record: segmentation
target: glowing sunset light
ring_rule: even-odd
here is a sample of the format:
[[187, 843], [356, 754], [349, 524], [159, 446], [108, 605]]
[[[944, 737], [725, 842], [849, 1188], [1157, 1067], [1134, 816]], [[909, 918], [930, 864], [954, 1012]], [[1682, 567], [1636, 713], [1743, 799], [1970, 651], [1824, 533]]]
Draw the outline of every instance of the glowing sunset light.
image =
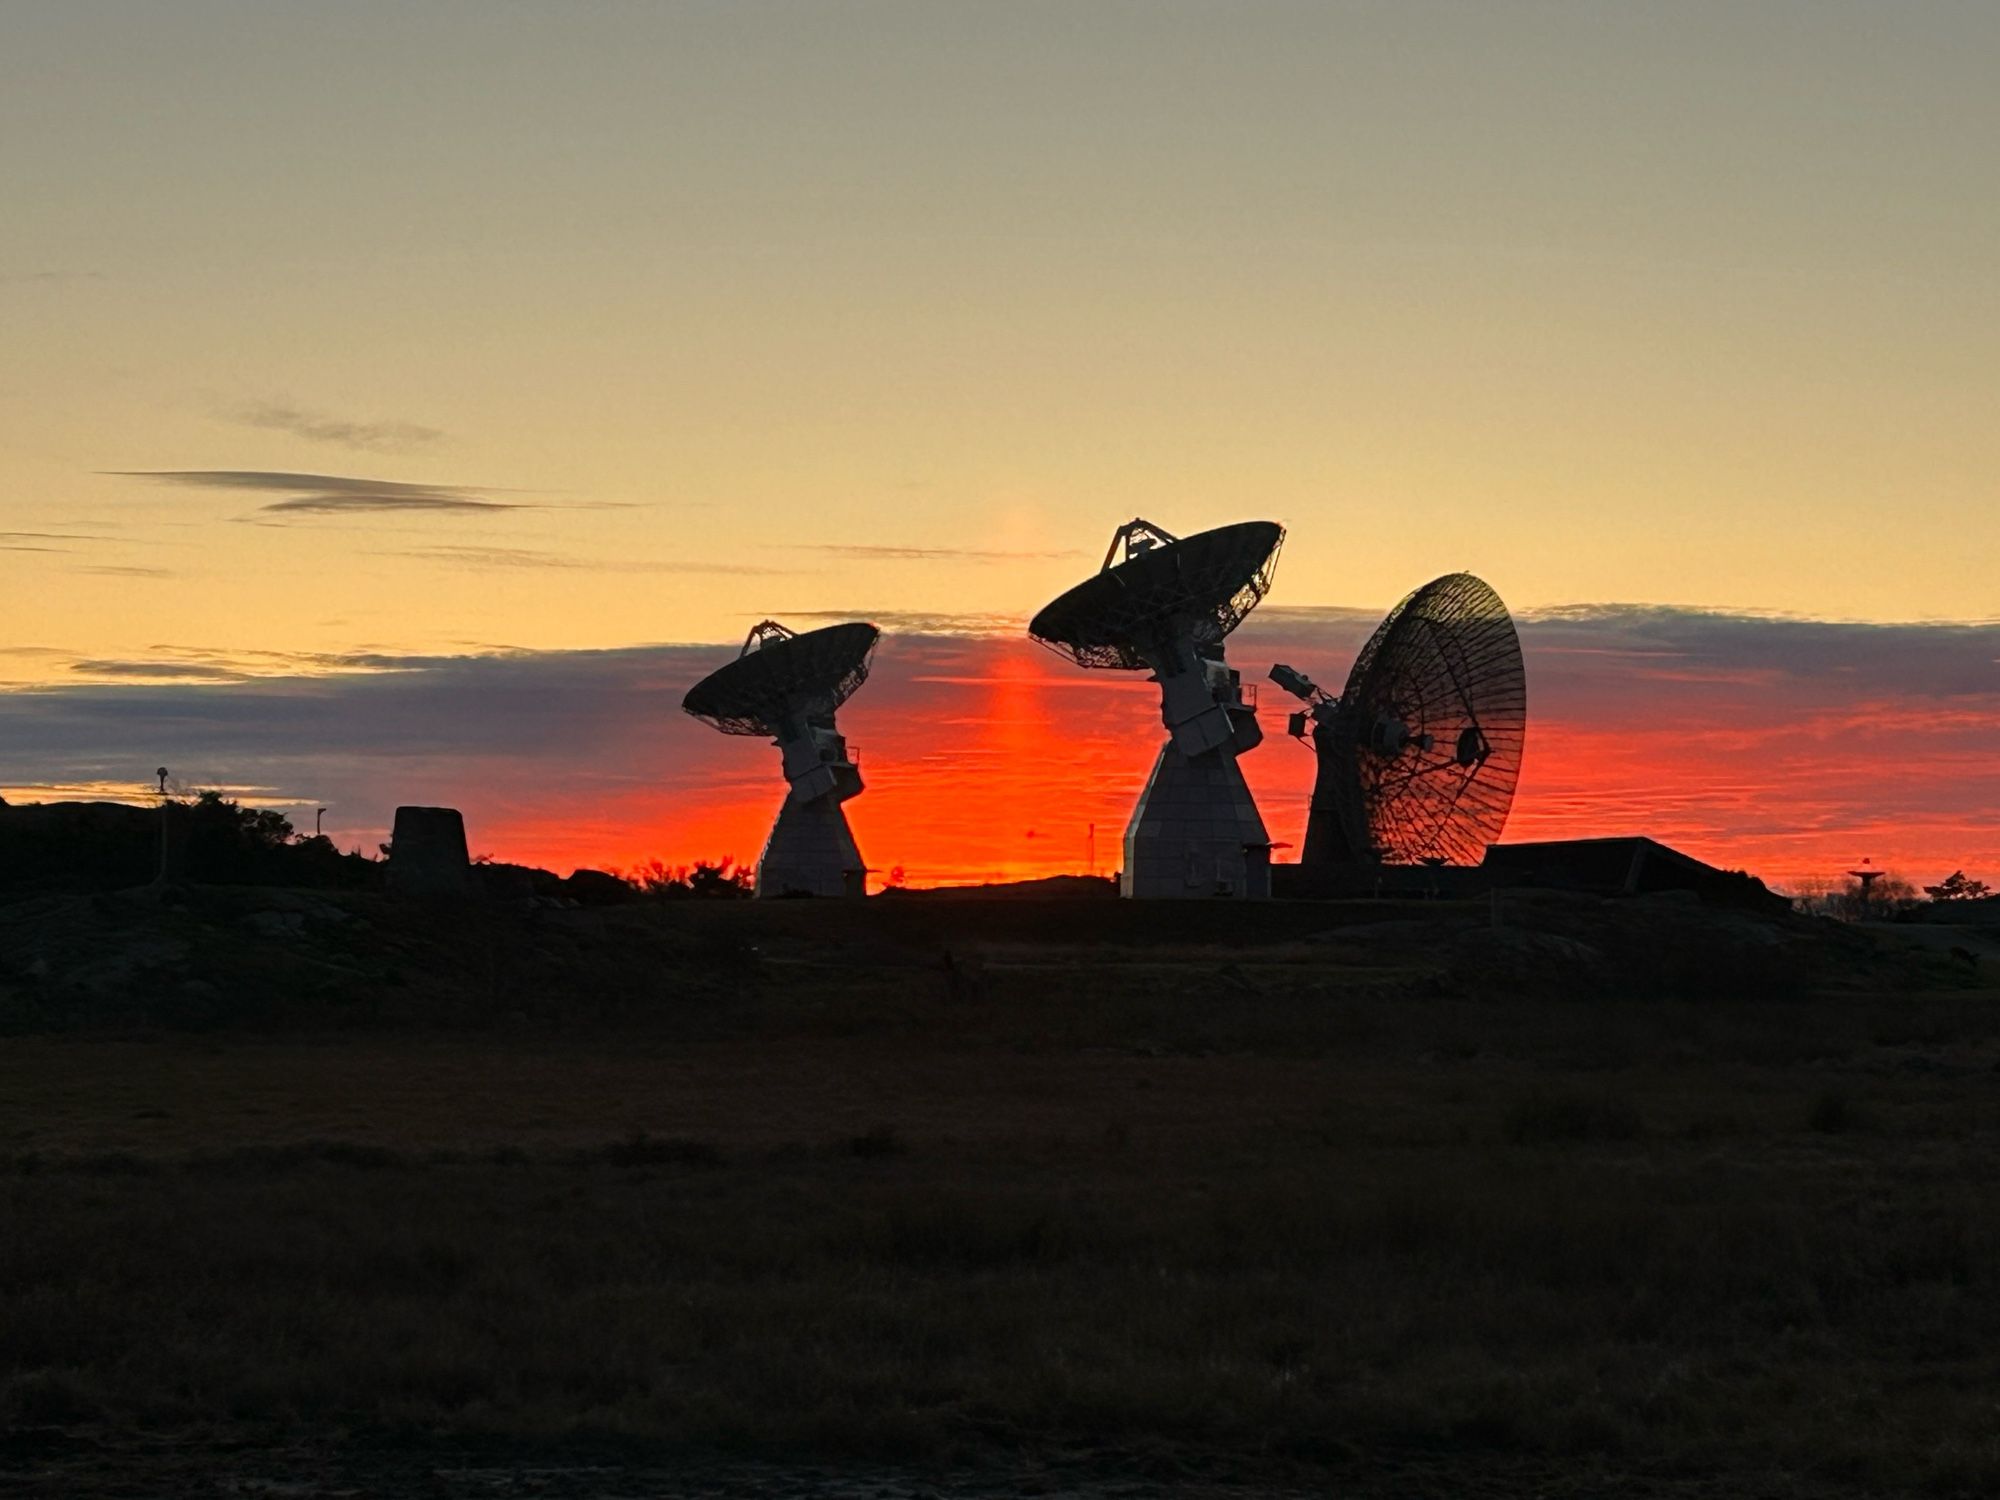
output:
[[[298, 677], [283, 663], [233, 662], [226, 681], [186, 681], [166, 662], [163, 680], [81, 681], [0, 695], [0, 730], [35, 774], [0, 787], [9, 799], [135, 795], [163, 759], [185, 785], [234, 787], [260, 806], [331, 809], [326, 827], [344, 846], [375, 847], [399, 802], [462, 806], [475, 851], [559, 869], [756, 856], [781, 794], [776, 751], [756, 740], [726, 741], [679, 712], [679, 695], [737, 648], [719, 645], [405, 659], [368, 670]], [[1785, 886], [1844, 869], [1862, 854], [1933, 879], [1955, 868], [2000, 875], [1999, 626], [1819, 622], [1643, 607], [1530, 612], [1522, 624], [1530, 684], [1527, 754], [1507, 838], [1530, 839], [1642, 832]], [[1123, 826], [1162, 737], [1156, 690], [1142, 673], [1079, 672], [1031, 642], [979, 620], [969, 634], [938, 634], [937, 618], [886, 630], [869, 685], [841, 713], [869, 789], [848, 806], [876, 886], [898, 865], [913, 886], [1024, 878], [1086, 869], [1093, 822], [1099, 873], [1117, 869]], [[1380, 611], [1292, 604], [1262, 611], [1231, 639], [1230, 660], [1252, 681], [1281, 659], [1337, 684]], [[1267, 741], [1241, 762], [1283, 859], [1297, 857], [1313, 775], [1312, 753], [1285, 737], [1282, 695], [1268, 694], [1262, 718]]]
[[[1531, 724], [1522, 784], [1506, 836], [1518, 840], [1646, 832], [1707, 859], [1789, 886], [1851, 864], [1858, 846], [1913, 872], [2000, 869], [2000, 775], [1989, 750], [2000, 721], [2000, 683], [1984, 694], [1926, 694], [1927, 677], [1949, 680], [1983, 648], [1955, 627], [1944, 643], [1927, 639], [1924, 627], [1879, 627], [1932, 668], [1912, 678], [1874, 635], [1862, 655], [1875, 696], [1855, 702], [1843, 661], [1817, 655], [1855, 627], [1786, 625], [1775, 648], [1746, 620], [1718, 645], [1716, 616], [1690, 616], [1677, 623], [1715, 652], [1772, 654], [1770, 663], [1685, 667], [1689, 648], [1627, 648], [1632, 619], [1613, 613], [1584, 621], [1528, 621]], [[1075, 674], [1025, 639], [886, 636], [873, 680], [842, 716], [870, 787], [852, 806], [858, 839], [879, 883], [897, 865], [919, 887], [1082, 872], [1094, 821], [1099, 872], [1115, 870], [1124, 823], [1161, 737], [1155, 691], [1140, 673]], [[486, 807], [466, 797], [480, 847], [558, 868], [755, 855], [776, 804], [770, 766], [714, 758], [668, 716], [612, 751], [660, 768], [654, 789], [636, 764], [575, 786], [576, 805], [551, 816], [548, 791]], [[1366, 611], [1336, 611], [1304, 630], [1298, 614], [1244, 627], [1231, 649], [1248, 676], [1276, 658], [1308, 661], [1336, 680], [1365, 630]], [[1298, 846], [1313, 773], [1312, 754], [1284, 736], [1281, 712], [1265, 708], [1267, 743], [1242, 761], [1275, 840]], [[1649, 612], [1641, 628], [1667, 629]]]

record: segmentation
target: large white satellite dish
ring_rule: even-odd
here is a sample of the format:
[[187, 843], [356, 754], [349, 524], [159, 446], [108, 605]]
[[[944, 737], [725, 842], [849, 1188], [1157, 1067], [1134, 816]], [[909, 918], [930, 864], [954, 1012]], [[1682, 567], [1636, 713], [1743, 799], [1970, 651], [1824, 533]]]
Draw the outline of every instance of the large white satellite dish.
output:
[[1169, 733], [1126, 829], [1121, 893], [1138, 898], [1265, 897], [1270, 894], [1270, 841], [1236, 758], [1261, 742], [1254, 694], [1225, 663], [1223, 641], [1268, 592], [1284, 530], [1272, 521], [1243, 522], [1180, 538], [1137, 518], [1117, 531], [1100, 572], [1052, 601], [1029, 623], [1030, 636], [1085, 667], [1149, 671], [1160, 686], [1162, 719]]

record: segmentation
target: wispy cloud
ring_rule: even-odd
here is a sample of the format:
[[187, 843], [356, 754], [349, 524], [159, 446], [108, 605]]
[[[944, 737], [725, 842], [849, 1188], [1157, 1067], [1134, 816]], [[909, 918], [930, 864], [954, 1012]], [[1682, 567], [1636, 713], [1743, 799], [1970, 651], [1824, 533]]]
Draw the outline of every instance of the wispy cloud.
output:
[[446, 434], [439, 428], [398, 420], [354, 420], [275, 399], [241, 403], [222, 410], [222, 419], [247, 427], [283, 432], [309, 441], [363, 451], [387, 453], [407, 452], [431, 447], [445, 440]]
[[790, 571], [754, 565], [691, 560], [599, 560], [521, 548], [437, 546], [384, 551], [373, 555], [411, 559], [473, 569], [512, 568], [634, 573], [703, 574], [758, 576], [778, 575]]
[[278, 494], [286, 497], [259, 507], [254, 516], [272, 517], [281, 522], [291, 517], [360, 514], [484, 514], [547, 507], [523, 502], [494, 500], [468, 486], [416, 483], [349, 476], [258, 470], [176, 470], [168, 471], [108, 471], [115, 474], [178, 487]]
[[76, 573], [99, 576], [153, 579], [162, 579], [177, 576], [173, 569], [139, 565], [104, 564], [79, 567], [69, 570]]
[[872, 561], [942, 561], [997, 562], [1035, 560], [1052, 560], [1077, 557], [1084, 554], [1075, 549], [1045, 551], [853, 544], [792, 544], [792, 549]]
[[70, 670], [77, 675], [102, 680], [127, 680], [160, 683], [193, 682], [228, 683], [248, 681], [254, 674], [210, 663], [169, 660], [87, 658], [71, 663]]
[[110, 539], [87, 533], [24, 531], [0, 531], [0, 551], [43, 552], [69, 552], [78, 550], [72, 547], [52, 544], [67, 542], [96, 542]]
[[944, 612], [850, 609], [786, 610], [781, 617], [786, 622], [862, 620], [878, 625], [893, 638], [897, 633], [943, 637], [987, 637], [1020, 635], [1025, 629], [1027, 616], [1012, 613]]
[[[304, 681], [316, 678], [433, 670], [464, 657], [458, 655], [424, 654], [379, 650], [336, 652], [299, 652], [268, 650], [240, 650], [155, 645], [142, 657], [76, 657], [52, 648], [17, 648], [12, 654], [57, 658], [70, 657], [61, 668], [76, 677], [106, 682], [243, 682], [284, 677]], [[504, 648], [484, 648], [477, 654], [501, 660], [516, 654]]]

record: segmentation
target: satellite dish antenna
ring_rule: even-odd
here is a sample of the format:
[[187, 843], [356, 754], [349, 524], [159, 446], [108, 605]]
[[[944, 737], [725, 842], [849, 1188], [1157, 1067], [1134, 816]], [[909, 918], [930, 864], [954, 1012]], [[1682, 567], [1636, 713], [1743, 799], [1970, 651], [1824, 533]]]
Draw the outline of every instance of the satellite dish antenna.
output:
[[1223, 641], [1269, 591], [1284, 530], [1268, 520], [1237, 523], [1182, 538], [1137, 518], [1117, 530], [1099, 573], [1053, 600], [1029, 624], [1031, 637], [1084, 667], [1149, 671], [1160, 687], [1162, 719], [1169, 733], [1125, 831], [1121, 894], [1131, 897], [1268, 897], [1271, 843], [1236, 758], [1261, 742], [1254, 693], [1224, 661]]
[[1290, 717], [1293, 736], [1312, 739], [1319, 765], [1300, 864], [1321, 867], [1377, 864], [1470, 865], [1479, 863], [1505, 826], [1519, 775], [1526, 725], [1525, 671], [1518, 635], [1505, 605], [1487, 584], [1467, 572], [1435, 579], [1405, 597], [1387, 616], [1359, 653], [1338, 698], [1286, 664], [1274, 665], [1270, 678], [1309, 706]]
[[879, 631], [874, 625], [852, 621], [800, 634], [768, 619], [752, 628], [739, 655], [687, 691], [683, 709], [725, 734], [770, 736], [781, 751], [788, 792], [757, 865], [756, 896], [859, 896], [865, 894], [865, 868], [841, 805], [864, 790], [857, 764], [835, 726], [835, 712], [866, 680]]

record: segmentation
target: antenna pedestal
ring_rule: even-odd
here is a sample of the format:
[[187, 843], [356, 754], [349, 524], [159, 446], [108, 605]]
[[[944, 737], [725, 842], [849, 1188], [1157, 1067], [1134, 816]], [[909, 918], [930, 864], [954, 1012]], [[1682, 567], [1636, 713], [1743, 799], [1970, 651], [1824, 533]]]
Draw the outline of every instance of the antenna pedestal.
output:
[[829, 798], [801, 802], [788, 797], [782, 806], [757, 865], [754, 893], [758, 898], [803, 896], [838, 898], [865, 896], [866, 869], [839, 801]]
[[1316, 774], [1300, 862], [1308, 867], [1349, 866], [1375, 862], [1373, 852], [1364, 846], [1357, 849], [1349, 829], [1365, 826], [1365, 817], [1358, 805], [1343, 806], [1343, 795], [1349, 787], [1345, 773], [1350, 752], [1344, 748], [1336, 728], [1336, 716], [1330, 713], [1317, 716], [1313, 724], [1311, 740], [1316, 753]]
[[1234, 755], [1225, 752], [1189, 757], [1171, 740], [1163, 746], [1125, 833], [1121, 895], [1145, 899], [1266, 898], [1270, 895], [1270, 839]]
[[789, 790], [758, 863], [754, 891], [757, 897], [813, 896], [836, 897], [865, 895], [866, 868], [840, 805], [863, 790], [859, 769], [848, 755], [845, 737], [827, 725], [807, 725], [779, 740]]

